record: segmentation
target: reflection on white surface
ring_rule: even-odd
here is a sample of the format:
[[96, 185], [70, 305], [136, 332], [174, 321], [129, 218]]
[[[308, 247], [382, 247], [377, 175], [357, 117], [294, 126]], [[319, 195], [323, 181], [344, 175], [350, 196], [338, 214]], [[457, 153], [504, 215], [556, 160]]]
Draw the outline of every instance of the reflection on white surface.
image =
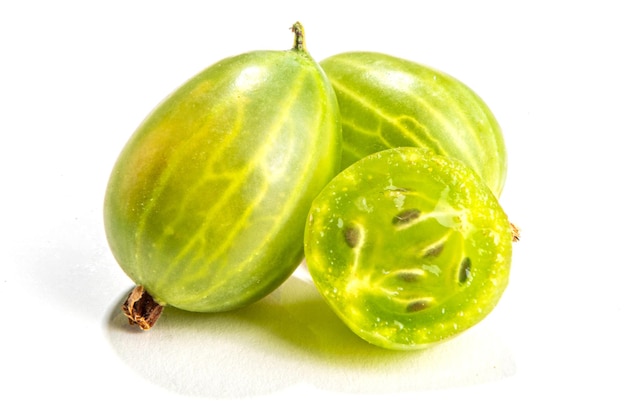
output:
[[235, 312], [215, 314], [194, 314], [168, 307], [154, 328], [146, 332], [130, 327], [119, 311], [119, 303], [112, 307], [108, 331], [110, 343], [122, 360], [146, 379], [169, 390], [188, 395], [216, 398], [235, 398], [269, 394], [302, 383], [313, 385], [319, 389], [351, 393], [388, 393], [464, 386], [496, 381], [515, 374], [515, 365], [509, 351], [496, 336], [491, 334], [487, 324], [482, 323], [455, 339], [425, 351], [401, 352], [386, 350], [370, 345], [353, 334], [328, 308], [303, 269], [299, 269], [284, 285], [260, 302]]

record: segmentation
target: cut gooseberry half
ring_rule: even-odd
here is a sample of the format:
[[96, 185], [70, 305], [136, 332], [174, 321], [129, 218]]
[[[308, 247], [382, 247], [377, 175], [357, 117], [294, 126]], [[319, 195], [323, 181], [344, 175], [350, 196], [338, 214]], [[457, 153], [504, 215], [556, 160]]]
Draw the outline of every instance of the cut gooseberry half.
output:
[[507, 287], [512, 254], [512, 226], [496, 197], [475, 173], [460, 161], [419, 148], [405, 147], [382, 151], [359, 160], [335, 177], [315, 199], [310, 210], [305, 232], [305, 253], [307, 265], [315, 285], [329, 305], [348, 327], [366, 341], [385, 348], [405, 350], [423, 348], [448, 339], [477, 324], [493, 310]]

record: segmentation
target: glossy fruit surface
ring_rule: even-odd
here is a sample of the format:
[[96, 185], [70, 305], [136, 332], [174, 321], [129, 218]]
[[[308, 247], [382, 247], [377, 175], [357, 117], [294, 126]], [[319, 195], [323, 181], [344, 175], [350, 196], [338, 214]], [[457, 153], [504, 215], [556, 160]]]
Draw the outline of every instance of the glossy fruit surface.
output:
[[386, 150], [366, 157], [344, 170], [329, 183], [313, 202], [305, 233], [305, 256], [310, 273], [318, 289], [330, 306], [355, 333], [371, 343], [386, 348], [407, 350], [425, 347], [452, 337], [481, 321], [496, 305], [508, 284], [512, 247], [511, 229], [508, 219], [495, 197], [474, 172], [457, 160], [435, 154], [428, 150], [411, 147]]
[[379, 53], [369, 52], [347, 52], [327, 58], [320, 63], [336, 91], [342, 116], [344, 149], [342, 166], [346, 167], [363, 157], [372, 153], [393, 147], [410, 146], [426, 147], [440, 154], [457, 158], [475, 170], [496, 196], [500, 195], [506, 178], [507, 160], [505, 145], [500, 127], [491, 111], [480, 97], [462, 82], [440, 71], [403, 59]]
[[254, 51], [219, 61], [193, 77], [163, 101], [142, 123], [127, 143], [115, 165], [106, 191], [104, 214], [107, 237], [114, 255], [124, 271], [159, 303], [191, 311], [223, 311], [243, 306], [262, 298], [285, 280], [302, 260], [304, 227], [310, 203], [320, 190], [340, 169], [341, 134], [337, 102], [330, 83], [304, 47], [301, 27], [296, 23], [294, 48], [286, 51]]

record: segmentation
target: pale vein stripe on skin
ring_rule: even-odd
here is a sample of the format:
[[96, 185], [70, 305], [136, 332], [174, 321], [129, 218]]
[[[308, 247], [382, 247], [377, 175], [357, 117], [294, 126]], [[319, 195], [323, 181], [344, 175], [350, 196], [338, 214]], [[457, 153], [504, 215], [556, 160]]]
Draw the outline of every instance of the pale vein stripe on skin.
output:
[[[229, 248], [229, 244], [236, 235], [245, 225], [245, 221], [239, 221], [231, 230], [230, 234], [223, 242], [224, 244], [214, 251], [211, 252], [211, 257], [209, 257], [203, 262], [208, 263], [223, 255]], [[271, 228], [264, 234], [265, 239], [257, 244], [256, 248], [259, 249], [268, 246], [273, 237], [277, 235], [281, 226], [281, 222], [273, 222]], [[274, 216], [279, 219], [286, 214], [291, 212], [296, 202], [294, 198], [297, 194], [291, 193], [286, 200], [281, 203], [281, 212]], [[222, 285], [224, 283], [217, 280], [211, 280], [212, 286], [207, 288], [201, 293], [193, 296], [193, 299], [206, 297], [212, 292], [214, 288]], [[181, 282], [182, 284], [192, 282], [206, 274], [206, 271], [200, 271], [194, 275], [185, 276], [185, 280]], [[252, 262], [253, 258], [248, 258], [245, 263], [238, 264], [238, 268], [246, 271], [246, 266]], [[265, 195], [262, 191], [258, 196], [262, 197], [249, 206], [248, 212], [256, 208], [252, 207], [260, 202]], [[307, 166], [300, 167], [304, 170], [310, 170], [314, 160], [309, 158]], [[240, 219], [246, 219], [245, 215]], [[256, 252], [252, 249], [251, 253]]]
[[[275, 222], [270, 230], [265, 233], [265, 240], [258, 243], [257, 248], [262, 248], [268, 245], [270, 240], [278, 233], [281, 225], [279, 222]], [[281, 206], [281, 212], [275, 216], [280, 219], [287, 213], [291, 212], [296, 202], [293, 197], [297, 195], [296, 194], [291, 193], [288, 198]], [[217, 258], [221, 255], [228, 249], [228, 245], [223, 245], [217, 250], [211, 253], [211, 257], [206, 261], [208, 262]], [[204, 297], [210, 294], [212, 290], [212, 288], [221, 285], [221, 283], [213, 280], [213, 287], [207, 289], [200, 295], [193, 296], [195, 298], [199, 296]], [[301, 172], [310, 172], [314, 159], [309, 158], [306, 166], [300, 167]], [[239, 228], [232, 228], [229, 239], [236, 235], [236, 233], [245, 225], [238, 223]], [[204, 272], [199, 272], [196, 277], [190, 276], [188, 280], [184, 280], [190, 282], [205, 274]], [[322, 111], [318, 111], [318, 121], [322, 116]], [[321, 125], [321, 123], [316, 124], [318, 130]], [[240, 264], [239, 267], [245, 267], [245, 264]], [[248, 258], [247, 263], [253, 262]], [[255, 209], [251, 207], [250, 210]]]
[[[179, 264], [186, 259], [187, 255], [193, 248], [196, 243], [203, 240], [214, 219], [216, 213], [218, 213], [234, 194], [240, 192], [240, 186], [246, 182], [250, 174], [256, 171], [257, 166], [264, 160], [268, 152], [272, 150], [274, 144], [270, 143], [258, 150], [248, 164], [244, 165], [244, 171], [240, 173], [237, 177], [239, 181], [231, 183], [226, 191], [219, 196], [212, 206], [210, 211], [205, 214], [202, 225], [193, 236], [189, 238], [187, 244], [179, 253], [166, 272], [156, 281], [159, 283], [166, 279]], [[300, 89], [289, 97], [290, 101], [283, 105], [277, 104], [275, 108], [284, 109], [280, 114], [280, 121], [275, 122], [272, 126], [276, 126], [275, 130], [266, 134], [271, 137], [284, 127], [284, 120], [290, 117], [289, 111], [295, 98], [299, 95]], [[228, 247], [230, 243], [230, 238], [236, 233], [234, 225], [231, 229], [231, 237], [223, 240], [221, 246], [211, 250], [211, 256], [205, 259], [205, 264], [219, 257]], [[262, 199], [257, 199], [246, 209], [249, 211], [253, 210], [255, 205]], [[186, 277], [186, 282], [190, 282], [196, 278], [192, 276]], [[296, 85], [302, 84], [295, 80]], [[258, 194], [262, 197], [264, 194]], [[203, 275], [203, 272], [198, 275]]]
[[[378, 131], [365, 131], [353, 123], [345, 119], [342, 123], [357, 131], [366, 132], [379, 138], [384, 145], [388, 148], [396, 147], [380, 134], [381, 127], [383, 122], [387, 123], [394, 126], [400, 131], [415, 142], [419, 142], [413, 131], [403, 126], [395, 124], [398, 117], [386, 113], [378, 106], [367, 100], [357, 92], [349, 88], [345, 85], [333, 79], [333, 87], [339, 92], [349, 97], [354, 101], [362, 105], [362, 107], [369, 109], [373, 113], [379, 116], [380, 121], [378, 125]], [[437, 147], [437, 143], [429, 132], [429, 128], [412, 118], [417, 126], [420, 126], [429, 137], [425, 138], [435, 150]]]
[[[339, 82], [334, 81], [332, 85], [340, 91], [359, 103], [365, 108], [378, 115], [383, 122], [393, 126], [399, 131], [410, 139], [418, 146], [428, 142], [428, 147], [438, 153], [442, 153], [438, 140], [427, 126], [421, 123], [413, 117], [407, 115], [403, 116], [410, 119], [426, 133], [426, 136], [417, 136], [413, 130], [396, 122], [402, 118], [385, 113], [377, 106]], [[442, 131], [456, 133], [458, 130], [445, 116], [440, 107], [433, 107], [431, 103], [422, 99], [417, 96], [413, 96], [415, 100], [423, 108], [427, 109], [431, 116], [438, 121], [443, 128]], [[472, 155], [474, 160], [477, 160], [476, 147], [471, 147], [468, 141], [460, 141], [454, 140], [455, 145], [461, 152], [463, 156]], [[381, 125], [379, 125], [379, 130], [372, 133], [388, 148], [393, 148], [397, 145], [391, 143], [380, 133]], [[459, 106], [458, 101], [452, 101], [449, 103], [454, 103], [458, 110], [457, 114], [462, 115], [463, 123], [468, 124], [472, 127], [473, 122], [466, 118], [464, 110]], [[481, 139], [477, 132], [472, 129], [472, 136], [476, 143], [480, 143]], [[344, 124], [354, 129], [355, 125], [344, 119]], [[351, 152], [355, 155], [360, 155], [360, 152], [355, 153]]]
[[[359, 96], [357, 92], [352, 92], [347, 86], [333, 79], [333, 86], [355, 98], [359, 102], [381, 116], [381, 118], [390, 124], [398, 127], [400, 130], [411, 138], [415, 138], [411, 131], [394, 123], [398, 119], [385, 113], [375, 105]], [[442, 126], [449, 132], [456, 132], [457, 130], [444, 115], [440, 108], [433, 107], [431, 103], [422, 99], [418, 96], [413, 95], [414, 100], [429, 111], [433, 118], [437, 119]], [[468, 119], [464, 110], [460, 105], [459, 100], [449, 100], [448, 106], [453, 104], [456, 108], [456, 114], [462, 121], [465, 126], [473, 126], [474, 122]], [[454, 141], [458, 148], [462, 150], [462, 155], [473, 155], [475, 161], [477, 156], [475, 151], [483, 147], [473, 147], [465, 141]], [[469, 97], [473, 110], [480, 109], [482, 118], [480, 119], [489, 121], [489, 119], [480, 106], [474, 106], [476, 99], [470, 91], [463, 91], [463, 102], [465, 103]], [[355, 63], [348, 59], [343, 59], [347, 64], [352, 66], [363, 72], [367, 71], [368, 67]], [[483, 141], [478, 132], [472, 129], [472, 136], [475, 142], [479, 144]], [[428, 133], [429, 139], [432, 144], [437, 144], [437, 139], [432, 137], [432, 133]], [[426, 133], [430, 131], [423, 125], [419, 124], [417, 120], [413, 119], [417, 125], [422, 127]], [[381, 137], [387, 146], [394, 147]], [[448, 94], [447, 90], [443, 91]], [[489, 127], [492, 132], [493, 128]]]
[[[143, 246], [141, 242], [145, 237], [144, 232], [147, 220], [152, 212], [156, 209], [162, 194], [165, 189], [169, 184], [169, 180], [177, 171], [183, 159], [187, 157], [189, 146], [186, 144], [193, 144], [197, 141], [194, 138], [203, 137], [205, 130], [198, 130], [187, 139], [185, 146], [180, 146], [168, 155], [169, 160], [166, 169], [162, 171], [154, 182], [154, 186], [151, 194], [151, 198], [146, 204], [142, 215], [139, 220], [135, 236], [135, 258], [139, 271], [140, 277], [144, 277], [140, 251]], [[193, 90], [194, 93], [205, 88], [204, 83], [202, 83]], [[227, 106], [225, 105], [214, 107], [216, 113], [221, 108]], [[214, 88], [216, 84], [209, 84]]]
[[[230, 172], [218, 173], [212, 171], [206, 173], [195, 182], [186, 186], [187, 191], [184, 196], [183, 200], [178, 204], [178, 214], [169, 224], [174, 230], [178, 224], [185, 222], [186, 214], [188, 206], [196, 203], [197, 195], [194, 193], [205, 184], [212, 179], [230, 179], [235, 178], [237, 173]], [[245, 116], [245, 111], [241, 106], [237, 106], [237, 111], [234, 119], [236, 123], [227, 135], [221, 138], [221, 141], [211, 143], [211, 154], [216, 155], [221, 153], [220, 148], [225, 148], [239, 135]], [[195, 138], [206, 138], [206, 132], [212, 129], [212, 123], [204, 123], [202, 128], [194, 133], [188, 141], [193, 144], [199, 143]], [[180, 151], [176, 163], [172, 165], [171, 172], [176, 172], [181, 159], [185, 158], [188, 153]], [[213, 113], [222, 114], [221, 108], [226, 108], [229, 106], [223, 105], [221, 106], [215, 106]], [[161, 238], [155, 245], [160, 246], [167, 238], [167, 234], [163, 234]], [[168, 175], [163, 182], [158, 182], [167, 185], [167, 180], [170, 176]], [[227, 189], [228, 190], [235, 186], [229, 183]]]

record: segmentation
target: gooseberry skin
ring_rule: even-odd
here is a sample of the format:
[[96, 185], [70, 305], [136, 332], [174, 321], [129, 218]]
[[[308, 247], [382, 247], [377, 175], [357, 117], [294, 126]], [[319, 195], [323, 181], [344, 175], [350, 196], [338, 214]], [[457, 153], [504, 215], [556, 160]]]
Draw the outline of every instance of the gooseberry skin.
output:
[[457, 160], [414, 147], [401, 147], [372, 154], [350, 166], [333, 179], [316, 198], [311, 207], [305, 233], [305, 255], [308, 268], [316, 286], [330, 307], [352, 331], [368, 342], [384, 348], [400, 350], [421, 349], [446, 340], [470, 328], [486, 317], [497, 304], [508, 284], [512, 252], [511, 228], [507, 217], [494, 195], [473, 171]]
[[503, 190], [507, 171], [507, 153], [501, 128], [489, 107], [473, 90], [457, 79], [439, 70], [404, 59], [376, 52], [355, 51], [342, 53], [324, 59], [320, 63], [336, 91], [342, 118], [343, 140], [343, 168], [372, 153], [394, 147], [425, 147], [437, 153], [459, 159], [474, 170], [498, 198]]
[[339, 171], [341, 132], [337, 101], [331, 86], [318, 65], [304, 48], [303, 35], [295, 30], [294, 49], [282, 51], [255, 51], [223, 59], [197, 74], [158, 105], [136, 130], [122, 151], [112, 171], [105, 195], [104, 222], [108, 242], [117, 261], [131, 279], [146, 290], [158, 303], [190, 311], [209, 312], [232, 310], [260, 300], [287, 279], [303, 258], [303, 232], [310, 203], [320, 190]]

